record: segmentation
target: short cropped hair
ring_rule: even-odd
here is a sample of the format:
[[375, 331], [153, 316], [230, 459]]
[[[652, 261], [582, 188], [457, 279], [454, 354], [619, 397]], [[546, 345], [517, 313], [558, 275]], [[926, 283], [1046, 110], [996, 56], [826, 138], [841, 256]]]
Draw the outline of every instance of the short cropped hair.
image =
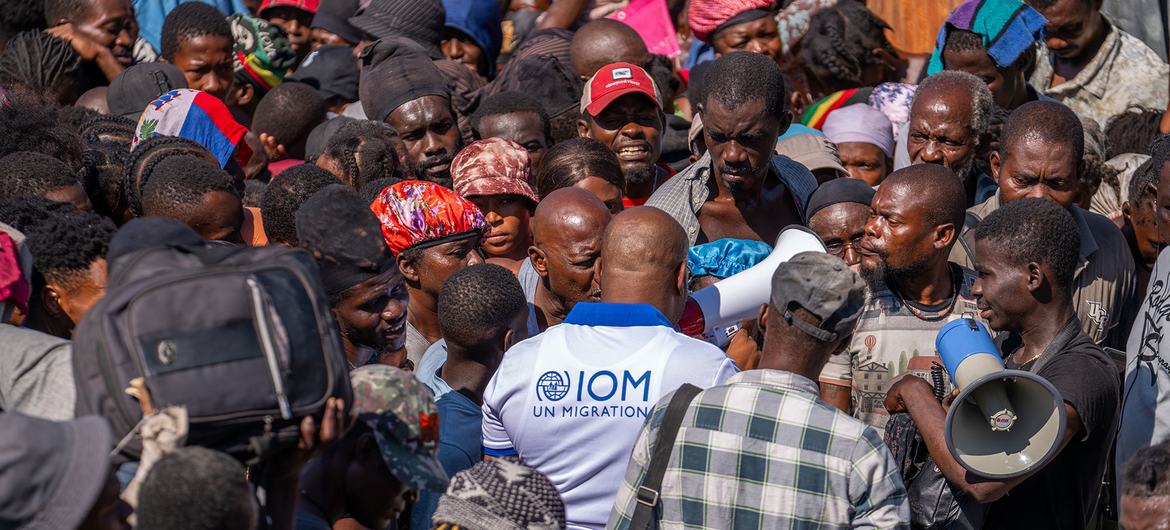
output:
[[478, 140], [484, 138], [479, 130], [481, 120], [486, 117], [529, 112], [536, 114], [540, 120], [546, 140], [551, 143], [552, 139], [550, 119], [544, 107], [536, 100], [522, 93], [516, 92], [501, 92], [485, 99], [471, 117], [470, 124], [474, 137]]
[[225, 37], [230, 43], [234, 42], [230, 26], [225, 14], [209, 4], [201, 2], [186, 2], [178, 5], [165, 17], [161, 33], [161, 57], [172, 62], [182, 41], [201, 36], [211, 35]]
[[1065, 105], [1049, 101], [1036, 101], [1026, 103], [1013, 111], [1006, 122], [1000, 144], [1000, 156], [1005, 158], [1008, 147], [1026, 138], [1036, 138], [1069, 148], [1074, 159], [1079, 163], [1084, 157], [1085, 146], [1083, 125], [1075, 113]]
[[139, 528], [145, 530], [210, 530], [224, 528], [246, 527], [249, 518], [257, 517], [253, 494], [243, 466], [231, 456], [206, 448], [193, 446], [179, 448], [163, 456], [150, 470], [141, 487], [136, 514]]
[[445, 282], [440, 291], [437, 304], [439, 324], [442, 335], [448, 342], [465, 346], [474, 346], [506, 331], [519, 314], [527, 309], [527, 302], [523, 290], [515, 276], [508, 270], [494, 264], [480, 264], [466, 268], [455, 273]]
[[974, 237], [976, 241], [991, 240], [1013, 265], [1022, 265], [1032, 262], [1045, 264], [1052, 270], [1054, 285], [1067, 295], [1071, 296], [1075, 271], [1079, 261], [1080, 239], [1078, 226], [1071, 213], [1056, 202], [1038, 198], [1023, 198], [1011, 202], [994, 211], [975, 228]]
[[316, 166], [305, 164], [290, 168], [282, 172], [271, 180], [261, 200], [261, 216], [265, 233], [270, 241], [293, 246], [298, 245], [295, 222], [296, 212], [312, 195], [329, 185], [342, 183], [332, 174]]
[[779, 117], [789, 107], [782, 72], [774, 61], [760, 54], [749, 52], [734, 52], [722, 56], [710, 64], [703, 76], [703, 102], [705, 107], [710, 100], [717, 101], [723, 105], [732, 108], [756, 101], [762, 101], [764, 105], [764, 114], [773, 117]]
[[278, 143], [290, 148], [295, 145], [304, 143], [312, 129], [325, 120], [326, 112], [324, 101], [318, 92], [309, 85], [296, 82], [285, 82], [272, 89], [261, 99], [256, 108], [251, 129], [257, 134], [268, 134], [274, 137]]
[[216, 164], [195, 157], [171, 157], [158, 164], [157, 174], [142, 189], [142, 207], [145, 216], [157, 216], [172, 212], [189, 212], [200, 207], [205, 194], [216, 192], [224, 192], [238, 197], [238, 191], [231, 176]]

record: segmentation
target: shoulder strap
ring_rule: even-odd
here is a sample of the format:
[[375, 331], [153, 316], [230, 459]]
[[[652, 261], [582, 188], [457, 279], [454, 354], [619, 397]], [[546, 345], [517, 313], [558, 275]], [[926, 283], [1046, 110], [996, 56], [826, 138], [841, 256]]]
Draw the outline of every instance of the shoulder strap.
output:
[[635, 493], [636, 501], [635, 510], [631, 517], [629, 530], [643, 530], [647, 528], [653, 512], [658, 503], [662, 483], [678, 432], [687, 409], [694, 397], [703, 390], [691, 384], [684, 384], [674, 394], [668, 405], [658, 432], [656, 443], [642, 484]]
[[967, 238], [968, 235], [973, 232], [974, 228], [980, 224], [981, 220], [976, 214], [969, 211], [965, 214], [964, 226], [958, 237], [959, 242], [969, 259], [974, 260], [975, 252]]

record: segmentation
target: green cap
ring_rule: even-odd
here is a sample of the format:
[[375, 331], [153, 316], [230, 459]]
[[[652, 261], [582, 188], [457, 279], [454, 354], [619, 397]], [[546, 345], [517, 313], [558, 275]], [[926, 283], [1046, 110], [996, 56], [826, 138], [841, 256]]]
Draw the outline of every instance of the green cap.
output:
[[355, 419], [362, 421], [373, 431], [383, 459], [391, 472], [401, 481], [417, 489], [444, 491], [448, 483], [448, 477], [437, 458], [439, 435], [438, 415], [433, 394], [409, 372], [384, 365], [375, 364], [361, 367], [351, 372], [353, 399], [351, 414]]

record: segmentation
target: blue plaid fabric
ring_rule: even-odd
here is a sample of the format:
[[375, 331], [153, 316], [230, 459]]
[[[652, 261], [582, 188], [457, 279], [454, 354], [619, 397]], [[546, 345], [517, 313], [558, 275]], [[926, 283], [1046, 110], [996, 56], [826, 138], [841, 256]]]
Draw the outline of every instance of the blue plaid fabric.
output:
[[[820, 400], [815, 382], [793, 373], [771, 370], [752, 370], [732, 376], [726, 384], [703, 391], [694, 399], [685, 415], [672, 452], [651, 528], [717, 528], [721, 529], [796, 528], [909, 528], [910, 513], [904, 486], [894, 462], [877, 431]], [[643, 480], [670, 395], [666, 395], [651, 412], [634, 446], [627, 473], [606, 528], [626, 530], [637, 503], [635, 492]]]

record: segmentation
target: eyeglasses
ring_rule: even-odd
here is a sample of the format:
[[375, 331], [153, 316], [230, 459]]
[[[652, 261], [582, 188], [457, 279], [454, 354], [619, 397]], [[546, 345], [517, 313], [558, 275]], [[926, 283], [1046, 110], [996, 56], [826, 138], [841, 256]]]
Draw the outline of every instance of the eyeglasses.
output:
[[843, 257], [847, 249], [852, 248], [855, 250], [859, 249], [860, 243], [864, 236], [863, 234], [858, 234], [848, 241], [844, 242], [835, 241], [826, 244], [826, 251], [831, 254], [838, 257]]

